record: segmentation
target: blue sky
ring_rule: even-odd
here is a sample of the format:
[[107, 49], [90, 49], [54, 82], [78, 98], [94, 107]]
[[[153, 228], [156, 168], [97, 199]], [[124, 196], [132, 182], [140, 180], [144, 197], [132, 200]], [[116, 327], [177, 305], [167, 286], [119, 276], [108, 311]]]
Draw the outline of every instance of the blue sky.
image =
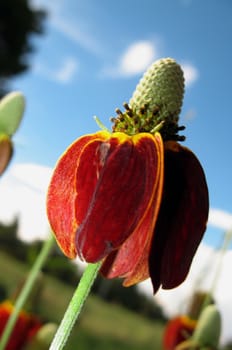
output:
[[[211, 207], [232, 213], [232, 188], [231, 184], [232, 174], [231, 160], [232, 140], [231, 134], [232, 68], [232, 23], [231, 19], [232, 5], [231, 0], [166, 0], [162, 1], [142, 0], [95, 1], [91, 0], [35, 0], [30, 3], [35, 7], [43, 7], [49, 14], [46, 23], [46, 30], [43, 36], [34, 38], [33, 43], [36, 49], [35, 53], [29, 57], [31, 68], [27, 73], [13, 80], [11, 84], [12, 90], [21, 90], [26, 97], [27, 105], [23, 122], [15, 137], [16, 152], [12, 164], [23, 163], [33, 163], [45, 166], [53, 167], [61, 154], [70, 143], [83, 134], [94, 132], [99, 129], [92, 118], [96, 114], [106, 126], [110, 127], [109, 117], [115, 115], [115, 107], [121, 108], [123, 102], [129, 100], [142, 74], [148, 65], [157, 59], [169, 56], [177, 60], [184, 68], [187, 85], [180, 123], [186, 126], [185, 134], [187, 138], [184, 144], [193, 150], [204, 167], [209, 187]], [[215, 229], [211, 227], [207, 232], [206, 241], [219, 241]]]

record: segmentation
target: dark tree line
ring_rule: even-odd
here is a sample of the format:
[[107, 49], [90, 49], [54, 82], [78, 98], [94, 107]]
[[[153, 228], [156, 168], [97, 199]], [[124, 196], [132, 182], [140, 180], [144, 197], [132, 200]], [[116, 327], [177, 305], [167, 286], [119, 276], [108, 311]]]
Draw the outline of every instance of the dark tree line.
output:
[[29, 54], [35, 50], [31, 39], [34, 34], [39, 35], [43, 33], [45, 15], [45, 11], [41, 10], [36, 10], [31, 7], [29, 0], [0, 0], [0, 97], [8, 91], [8, 83], [10, 79], [17, 75], [25, 72], [29, 67]]

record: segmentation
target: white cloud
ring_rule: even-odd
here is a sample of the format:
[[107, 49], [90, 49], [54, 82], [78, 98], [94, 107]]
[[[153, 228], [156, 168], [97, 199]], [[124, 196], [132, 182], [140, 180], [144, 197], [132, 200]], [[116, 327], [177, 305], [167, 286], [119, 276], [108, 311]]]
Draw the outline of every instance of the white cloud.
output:
[[77, 60], [75, 58], [71, 57], [66, 57], [61, 64], [57, 69], [53, 68], [49, 68], [49, 67], [43, 64], [39, 63], [34, 66], [34, 72], [50, 80], [63, 84], [67, 84], [71, 82], [74, 78], [77, 72], [79, 64]]
[[223, 211], [219, 209], [210, 208], [208, 224], [212, 226], [216, 227], [222, 230], [229, 231], [231, 231], [232, 229], [232, 214], [228, 212]]
[[129, 46], [121, 56], [120, 56], [118, 61], [114, 67], [109, 67], [104, 69], [103, 73], [105, 76], [116, 77], [124, 77], [133, 76], [144, 72], [148, 67], [157, 57], [157, 49], [152, 41], [137, 41]]
[[66, 59], [60, 69], [55, 72], [54, 73], [54, 79], [62, 83], [66, 83], [71, 81], [78, 68], [78, 64], [76, 60], [70, 57]]
[[0, 178], [0, 194], [1, 192], [0, 201], [0, 222], [10, 223], [16, 216], [19, 217], [19, 225], [18, 234], [20, 238], [28, 241], [32, 241], [39, 238], [44, 239], [47, 237], [49, 230], [49, 226], [46, 215], [46, 194], [47, 188], [52, 171], [52, 169], [50, 168], [33, 164], [15, 164]]
[[199, 72], [196, 66], [195, 66], [190, 63], [182, 63], [181, 66], [184, 72], [185, 81], [185, 85], [188, 86], [192, 85], [194, 83], [198, 80], [199, 76]]
[[119, 68], [122, 73], [122, 74], [129, 75], [133, 75], [138, 74], [144, 71], [153, 61], [156, 55], [155, 49], [153, 44], [151, 42], [147, 41], [141, 41], [135, 43], [128, 47], [126, 51], [122, 56], [119, 63]]

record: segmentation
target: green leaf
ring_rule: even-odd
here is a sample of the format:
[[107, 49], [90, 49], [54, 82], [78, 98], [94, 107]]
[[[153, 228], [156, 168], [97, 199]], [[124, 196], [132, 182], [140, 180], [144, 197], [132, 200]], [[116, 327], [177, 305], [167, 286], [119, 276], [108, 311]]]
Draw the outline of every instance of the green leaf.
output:
[[12, 92], [3, 97], [0, 102], [0, 134], [7, 134], [8, 136], [12, 136], [16, 131], [18, 128], [22, 118], [24, 112], [25, 106], [25, 99], [21, 92], [15, 91], [17, 92]]

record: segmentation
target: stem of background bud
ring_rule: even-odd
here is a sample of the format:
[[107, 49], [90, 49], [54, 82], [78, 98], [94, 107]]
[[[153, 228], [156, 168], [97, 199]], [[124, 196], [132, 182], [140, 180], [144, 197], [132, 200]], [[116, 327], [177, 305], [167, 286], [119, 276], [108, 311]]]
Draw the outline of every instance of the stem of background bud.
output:
[[14, 310], [10, 316], [8, 320], [1, 338], [0, 343], [0, 350], [4, 350], [7, 344], [20, 312], [22, 309], [32, 289], [41, 270], [41, 269], [45, 262], [55, 242], [53, 234], [49, 239], [45, 241], [40, 253], [37, 258], [20, 293], [16, 301], [14, 306]]
[[224, 234], [222, 243], [219, 251], [219, 255], [217, 265], [216, 270], [212, 284], [208, 294], [207, 295], [203, 303], [201, 310], [202, 310], [209, 304], [210, 300], [210, 295], [213, 296], [215, 292], [220, 274], [222, 269], [222, 265], [224, 256], [228, 249], [230, 245], [232, 238], [232, 229], [227, 231]]
[[52, 342], [50, 346], [49, 350], [59, 350], [63, 349], [65, 345], [73, 327], [81, 311], [85, 301], [89, 294], [98, 272], [101, 266], [101, 262], [94, 264], [89, 264], [85, 270], [74, 294], [71, 300], [65, 313], [62, 321]]

